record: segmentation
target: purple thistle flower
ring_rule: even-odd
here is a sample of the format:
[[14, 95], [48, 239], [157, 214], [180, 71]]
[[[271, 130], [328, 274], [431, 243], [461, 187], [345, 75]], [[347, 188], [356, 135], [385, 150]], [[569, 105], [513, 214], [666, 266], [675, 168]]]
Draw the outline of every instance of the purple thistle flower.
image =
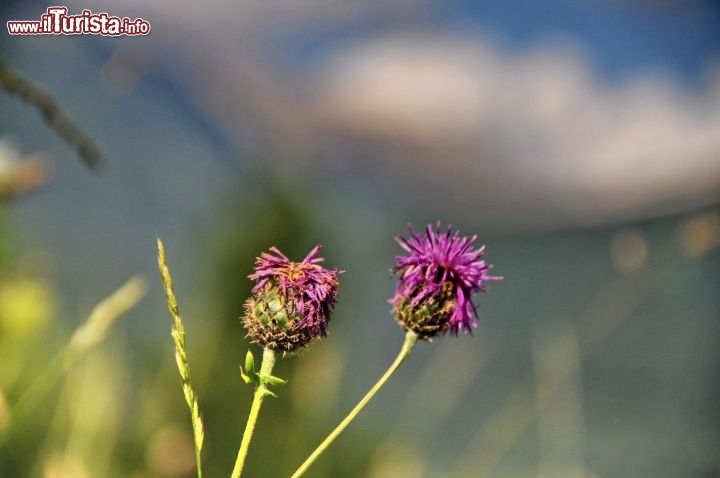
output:
[[486, 247], [472, 248], [477, 237], [460, 236], [458, 231], [453, 232], [451, 227], [442, 233], [439, 221], [434, 229], [431, 225], [427, 225], [424, 236], [419, 234], [409, 227], [412, 236], [408, 239], [399, 236], [396, 241], [409, 255], [396, 256], [396, 265], [391, 271], [400, 276], [394, 295], [390, 301], [397, 320], [404, 328], [412, 330], [425, 340], [449, 331], [457, 337], [459, 330], [470, 334], [473, 327], [477, 327], [477, 311], [472, 299], [473, 294], [486, 291], [485, 281], [503, 279], [500, 277], [487, 275], [491, 267], [482, 259]]
[[248, 275], [250, 279], [257, 281], [252, 290], [253, 295], [246, 303], [246, 311], [244, 322], [251, 337], [265, 347], [290, 352], [308, 344], [313, 338], [326, 336], [331, 313], [336, 301], [339, 286], [337, 276], [344, 271], [324, 269], [319, 263], [325, 260], [316, 256], [322, 246], [318, 245], [300, 262], [291, 262], [277, 247], [271, 247], [269, 252], [264, 252], [256, 259], [254, 274]]

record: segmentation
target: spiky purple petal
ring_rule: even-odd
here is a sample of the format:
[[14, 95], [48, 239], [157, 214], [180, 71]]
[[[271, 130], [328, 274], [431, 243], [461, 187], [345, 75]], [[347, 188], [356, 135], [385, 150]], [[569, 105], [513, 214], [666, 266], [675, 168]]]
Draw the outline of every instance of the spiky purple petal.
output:
[[251, 291], [257, 293], [263, 290], [267, 283], [280, 288], [280, 292], [285, 299], [288, 315], [301, 317], [293, 328], [304, 328], [313, 336], [326, 336], [331, 313], [336, 301], [338, 290], [338, 284], [337, 275], [343, 272], [338, 270], [328, 270], [319, 265], [324, 259], [317, 256], [322, 246], [316, 245], [301, 262], [293, 262], [276, 247], [271, 247], [269, 252], [264, 252], [256, 259], [254, 273], [248, 277], [257, 282]]
[[[424, 234], [419, 234], [410, 226], [411, 238], [397, 237], [396, 242], [409, 254], [396, 257], [396, 266], [391, 270], [400, 277], [393, 297], [390, 302], [396, 307], [413, 306], [430, 301], [436, 298], [439, 302], [441, 293], [449, 287], [451, 303], [454, 307], [448, 318], [447, 330], [457, 337], [459, 330], [469, 334], [473, 328], [477, 326], [477, 313], [472, 298], [473, 294], [486, 291], [485, 281], [503, 279], [487, 274], [491, 268], [483, 259], [485, 247], [473, 248], [477, 236], [460, 236], [458, 231], [453, 232], [450, 226], [442, 233], [439, 221], [434, 228], [430, 224], [426, 228]], [[446, 292], [441, 300], [449, 301]]]

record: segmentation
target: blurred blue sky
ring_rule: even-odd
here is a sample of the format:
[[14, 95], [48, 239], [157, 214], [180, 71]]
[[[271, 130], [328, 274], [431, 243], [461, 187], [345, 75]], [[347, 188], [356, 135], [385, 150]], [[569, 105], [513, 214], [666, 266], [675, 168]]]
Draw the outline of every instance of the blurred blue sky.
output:
[[716, 61], [720, 50], [720, 2], [711, 0], [680, 1], [676, 0], [637, 0], [627, 1], [605, 0], [550, 0], [538, 1], [514, 0], [493, 0], [487, 1], [456, 0], [443, 2], [421, 2], [416, 15], [410, 21], [402, 15], [372, 16], [354, 24], [313, 25], [309, 28], [277, 32], [268, 45], [281, 59], [299, 68], [320, 58], [339, 45], [387, 30], [405, 27], [413, 23], [435, 29], [489, 35], [503, 47], [517, 52], [557, 36], [565, 37], [590, 54], [594, 66], [609, 80], [622, 78], [624, 74], [641, 69], [658, 68], [672, 71], [682, 80], [695, 85], [706, 72], [708, 60]]
[[616, 77], [629, 69], [653, 67], [674, 68], [688, 78], [696, 78], [706, 66], [707, 60], [717, 57], [720, 46], [720, 2], [709, 0], [688, 1], [666, 0], [637, 0], [627, 1], [605, 0], [551, 0], [531, 2], [521, 0], [476, 2], [469, 0], [447, 2], [449, 23], [454, 26], [470, 25], [481, 30], [487, 25], [500, 32], [510, 45], [521, 48], [557, 33], [570, 35], [579, 41], [582, 47], [589, 50], [600, 71], [611, 77]]
[[[235, 112], [245, 99], [233, 104], [236, 91], [222, 91], [222, 83], [198, 83], [199, 92], [188, 87], [187, 76], [223, 78], [224, 70], [204, 72], [192, 59], [245, 65], [248, 47], [273, 69], [280, 69], [280, 86], [301, 77], [348, 44], [394, 31], [423, 30], [480, 35], [501, 51], [521, 56], [549, 39], [563, 38], [590, 58], [592, 72], [611, 82], [647, 69], [659, 70], [686, 81], [689, 90], [699, 85], [720, 52], [720, 3], [709, 1], [583, 1], [391, 2], [369, 3], [350, 14], [332, 1], [311, 3], [307, 12], [294, 2], [273, 7], [260, 3], [235, 10], [203, 9], [205, 16], [196, 20], [206, 28], [218, 24], [212, 31], [187, 30], [190, 40], [183, 40], [186, 29], [173, 15], [162, 15], [163, 4], [96, 2], [84, 3], [74, 0], [69, 9], [83, 8], [148, 19], [155, 26], [149, 38], [47, 37], [4, 37], [0, 49], [22, 73], [47, 85], [78, 124], [96, 138], [107, 155], [107, 170], [97, 178], [83, 170], [72, 152], [44, 127], [37, 114], [14, 98], [1, 96], [4, 114], [0, 117], [0, 130], [11, 135], [22, 154], [47, 149], [56, 157], [56, 180], [45, 193], [29, 199], [18, 217], [42, 238], [50, 231], [53, 244], [72, 244], [89, 234], [117, 238], [117, 234], [144, 237], [165, 231], [209, 230], [219, 201], [241, 187], [248, 172], [270, 159], [254, 132], [275, 129], [279, 125], [262, 122], [253, 109], [219, 120], [201, 99], [203, 87], [215, 93]], [[386, 192], [395, 177], [403, 174], [404, 165], [374, 160], [373, 147], [356, 141], [329, 151], [334, 163], [310, 163], [309, 169], [300, 165], [313, 150], [277, 163], [284, 175], [316, 175], [323, 187], [341, 197], [354, 198], [350, 204], [417, 218], [444, 216], [449, 220], [482, 223], [482, 202], [489, 198], [440, 189], [448, 203], [429, 208], [437, 194], [424, 202], [411, 176], [406, 185], [397, 183], [397, 195]], [[115, 54], [128, 47], [152, 55], [147, 71], [133, 90], [117, 90], [103, 72]], [[3, 19], [35, 19], [48, 5], [40, 2], [8, 2], [0, 6]], [[504, 212], [514, 209], [513, 198], [501, 199], [496, 208]], [[539, 201], [531, 196], [530, 205], [541, 208], [558, 200]], [[79, 207], [91, 215], [63, 217], [64, 211], [77, 211]], [[364, 162], [336, 165], [340, 160], [360, 156]], [[249, 47], [242, 34], [246, 24], [253, 42]], [[119, 247], [135, 248], [135, 241], [123, 240]], [[108, 254], [104, 246], [96, 246], [100, 255]], [[480, 181], [475, 191], [491, 186]], [[133, 261], [117, 260], [127, 268]], [[235, 13], [240, 27], [232, 28]], [[366, 169], [376, 161], [376, 171]], [[188, 50], [197, 56], [182, 57]], [[290, 150], [299, 149], [290, 141]]]

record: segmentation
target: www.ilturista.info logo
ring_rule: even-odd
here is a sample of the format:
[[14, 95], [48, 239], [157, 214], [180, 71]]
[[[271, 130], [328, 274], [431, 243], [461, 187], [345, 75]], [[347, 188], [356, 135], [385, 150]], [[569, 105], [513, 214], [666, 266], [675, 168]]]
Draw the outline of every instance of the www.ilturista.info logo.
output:
[[47, 7], [47, 13], [42, 15], [40, 21], [7, 21], [8, 32], [12, 35], [59, 35], [90, 34], [107, 36], [134, 35], [149, 35], [151, 27], [150, 23], [140, 18], [133, 20], [111, 16], [105, 13], [94, 14], [88, 9], [83, 10], [80, 15], [68, 15], [67, 7], [59, 6]]

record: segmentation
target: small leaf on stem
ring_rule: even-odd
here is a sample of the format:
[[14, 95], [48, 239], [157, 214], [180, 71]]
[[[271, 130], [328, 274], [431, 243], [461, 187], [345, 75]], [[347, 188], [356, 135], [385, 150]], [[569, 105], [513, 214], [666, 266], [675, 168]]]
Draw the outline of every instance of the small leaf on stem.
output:
[[260, 380], [267, 385], [282, 385], [288, 382], [284, 379], [270, 375], [260, 374], [262, 375], [259, 375]]
[[245, 368], [246, 370], [254, 372], [255, 371], [254, 358], [252, 352], [248, 350], [245, 361]]

